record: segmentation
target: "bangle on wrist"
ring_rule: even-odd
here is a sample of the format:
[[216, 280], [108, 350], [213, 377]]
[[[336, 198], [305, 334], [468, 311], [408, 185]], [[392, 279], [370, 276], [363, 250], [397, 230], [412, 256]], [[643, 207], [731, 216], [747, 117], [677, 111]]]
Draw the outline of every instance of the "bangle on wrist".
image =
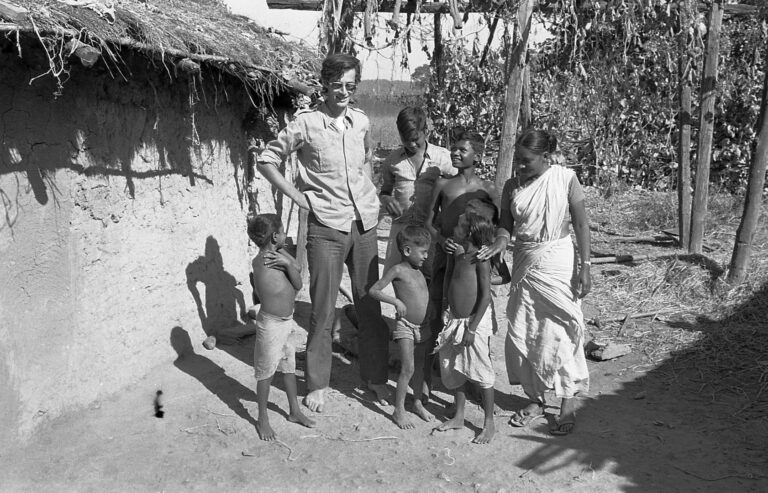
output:
[[495, 238], [499, 238], [502, 237], [508, 239], [506, 240], [510, 240], [511, 236], [508, 232], [497, 232], [495, 236]]
[[591, 261], [587, 260], [588, 261], [583, 261], [582, 260], [581, 265], [590, 265], [591, 267]]

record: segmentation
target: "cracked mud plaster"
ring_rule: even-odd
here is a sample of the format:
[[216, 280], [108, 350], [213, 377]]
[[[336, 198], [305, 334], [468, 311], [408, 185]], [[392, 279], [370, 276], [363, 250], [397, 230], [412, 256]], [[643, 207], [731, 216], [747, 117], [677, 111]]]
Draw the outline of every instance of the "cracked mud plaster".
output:
[[[228, 99], [220, 97], [218, 108], [199, 103], [194, 106], [195, 137], [200, 145], [194, 146], [187, 84], [171, 81], [148, 64], [131, 60], [131, 80], [114, 79], [97, 71], [74, 69], [61, 97], [53, 99], [54, 83], [42, 78], [29, 85], [35, 70], [0, 50], [0, 208], [0, 316], [0, 388], [7, 389], [0, 403], [0, 435], [24, 440], [37, 427], [67, 411], [78, 409], [136, 382], [153, 367], [177, 357], [168, 339], [173, 327], [183, 327], [196, 339], [206, 336], [203, 330], [238, 319], [237, 298], [250, 299], [248, 244], [245, 221], [249, 207], [242, 123], [249, 101], [239, 88], [227, 88]], [[263, 212], [276, 210], [268, 185], [257, 180], [253, 187], [261, 201], [255, 208]], [[201, 279], [190, 278], [190, 266], [201, 265], [202, 258], [209, 267]], [[219, 292], [225, 279], [228, 290], [225, 296]]]

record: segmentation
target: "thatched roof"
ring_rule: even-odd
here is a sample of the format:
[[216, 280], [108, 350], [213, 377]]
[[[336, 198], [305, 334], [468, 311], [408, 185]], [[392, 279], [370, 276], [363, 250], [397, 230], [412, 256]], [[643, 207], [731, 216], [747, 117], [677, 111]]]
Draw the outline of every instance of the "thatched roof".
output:
[[0, 3], [10, 8], [0, 8], [0, 34], [15, 40], [19, 33], [37, 37], [49, 55], [64, 51], [65, 57], [83, 43], [99, 50], [105, 62], [119, 66], [122, 60], [121, 53], [124, 48], [136, 50], [167, 65], [176, 64], [186, 58], [197, 64], [205, 64], [239, 78], [251, 89], [268, 97], [288, 88], [305, 92], [316, 71], [317, 54], [305, 47], [285, 40], [279, 35], [242, 16], [234, 15], [218, 0], [4, 0]]

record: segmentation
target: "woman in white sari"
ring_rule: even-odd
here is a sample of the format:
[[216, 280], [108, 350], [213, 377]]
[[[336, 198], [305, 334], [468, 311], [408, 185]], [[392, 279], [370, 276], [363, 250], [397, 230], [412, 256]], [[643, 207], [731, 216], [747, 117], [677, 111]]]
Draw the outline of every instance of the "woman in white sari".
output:
[[[521, 384], [531, 403], [513, 414], [510, 425], [525, 426], [544, 415], [544, 393], [551, 390], [562, 400], [560, 414], [551, 432], [556, 435], [572, 433], [575, 424], [574, 395], [588, 390], [589, 378], [583, 347], [585, 327], [579, 300], [591, 290], [590, 263], [590, 238], [583, 190], [574, 172], [562, 166], [551, 164], [549, 157], [556, 149], [556, 138], [543, 130], [528, 130], [518, 140], [513, 161], [519, 173], [505, 183], [501, 205], [501, 219], [494, 244], [479, 251], [478, 258], [488, 258], [505, 250], [512, 232], [515, 237], [510, 295], [507, 309], [508, 332], [505, 344], [505, 357], [510, 383]], [[569, 229], [572, 223], [578, 250], [574, 249]]]

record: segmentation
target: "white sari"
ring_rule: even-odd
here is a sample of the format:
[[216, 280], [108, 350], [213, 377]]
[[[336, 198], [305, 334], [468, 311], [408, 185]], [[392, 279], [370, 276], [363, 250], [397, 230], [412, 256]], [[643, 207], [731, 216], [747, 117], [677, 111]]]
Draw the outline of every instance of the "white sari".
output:
[[589, 376], [583, 349], [584, 337], [584, 319], [575, 288], [576, 271], [574, 246], [570, 236], [560, 238], [563, 224], [568, 210], [568, 191], [574, 172], [561, 166], [553, 166], [529, 184], [514, 191], [510, 205], [515, 224], [516, 243], [514, 248], [512, 276], [509, 301], [507, 306], [508, 332], [505, 344], [505, 357], [510, 384], [520, 383], [530, 399], [543, 400], [544, 391], [553, 390], [558, 398], [569, 398], [580, 392], [588, 392]]

